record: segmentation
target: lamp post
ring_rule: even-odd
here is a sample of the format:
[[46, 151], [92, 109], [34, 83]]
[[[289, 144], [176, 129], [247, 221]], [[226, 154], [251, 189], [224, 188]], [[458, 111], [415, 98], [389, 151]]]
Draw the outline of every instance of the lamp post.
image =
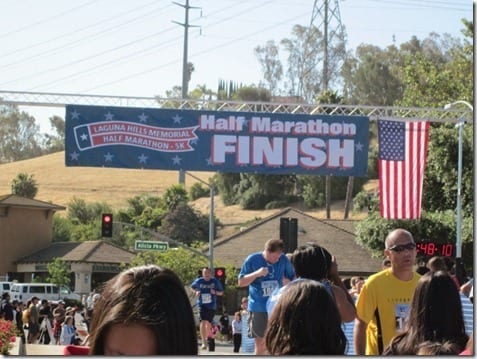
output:
[[[463, 273], [462, 272], [463, 263], [462, 262], [462, 206], [461, 197], [462, 175], [462, 169], [463, 125], [465, 124], [465, 120], [462, 118], [460, 118], [457, 125], [458, 129], [458, 176], [457, 181], [456, 217], [456, 270], [459, 281]], [[473, 113], [473, 106], [469, 102], [460, 100], [445, 105], [444, 108], [449, 109], [453, 106], [460, 104], [466, 105]]]
[[197, 177], [186, 171], [180, 170], [180, 174], [186, 174], [209, 187], [210, 189], [210, 203], [209, 226], [209, 266], [213, 272], [214, 267], [213, 260], [213, 251], [214, 229], [214, 202], [215, 190], [214, 183], [210, 184]]

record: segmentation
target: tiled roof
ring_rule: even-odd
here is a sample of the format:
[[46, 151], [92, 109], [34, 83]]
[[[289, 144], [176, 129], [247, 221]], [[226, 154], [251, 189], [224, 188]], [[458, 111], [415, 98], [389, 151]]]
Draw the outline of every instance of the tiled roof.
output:
[[49, 262], [58, 257], [64, 261], [77, 262], [104, 263], [129, 263], [135, 254], [135, 253], [126, 250], [106, 242], [99, 240], [95, 241], [75, 242], [59, 242], [53, 243], [49, 246], [34, 253], [24, 257], [17, 261], [17, 264], [24, 263], [28, 263]]
[[366, 275], [381, 270], [381, 260], [373, 257], [368, 251], [355, 242], [354, 227], [354, 221], [348, 220], [324, 220], [318, 219], [294, 208], [287, 208], [256, 223], [229, 237], [216, 241], [214, 247], [214, 259], [223, 264], [229, 264], [240, 268], [244, 260], [250, 253], [263, 251], [264, 243], [269, 239], [279, 237], [280, 217], [298, 218], [298, 246], [309, 242], [315, 242], [327, 249], [337, 260], [340, 273], [348, 275]]
[[37, 209], [65, 210], [67, 208], [65, 207], [46, 202], [28, 198], [12, 194], [4, 195], [0, 196], [0, 207], [19, 207]]

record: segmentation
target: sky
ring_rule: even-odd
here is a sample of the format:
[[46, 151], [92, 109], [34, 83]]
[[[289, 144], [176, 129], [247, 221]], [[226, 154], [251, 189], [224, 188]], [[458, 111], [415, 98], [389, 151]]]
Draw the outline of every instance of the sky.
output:
[[[184, 42], [184, 29], [185, 15], [184, 5], [187, 0], [74, 0], [0, 0], [0, 90], [147, 97], [158, 96], [165, 97], [166, 91], [181, 85]], [[314, 0], [189, 0], [188, 61], [194, 63], [194, 69], [188, 90], [202, 84], [215, 91], [220, 79], [251, 85], [258, 85], [262, 77], [260, 65], [254, 53], [254, 48], [272, 39], [278, 44], [282, 38], [289, 38], [294, 24], [309, 26], [312, 20]], [[384, 48], [393, 44], [398, 45], [409, 40], [414, 36], [422, 40], [433, 32], [462, 38], [462, 18], [473, 20], [473, 1], [467, 0], [329, 0], [330, 8], [339, 4], [339, 17], [346, 30], [348, 51], [363, 43], [370, 44]], [[64, 118], [64, 108], [20, 107], [36, 117], [42, 133], [50, 131], [48, 118], [55, 114]], [[316, 17], [314, 24], [319, 25]]]

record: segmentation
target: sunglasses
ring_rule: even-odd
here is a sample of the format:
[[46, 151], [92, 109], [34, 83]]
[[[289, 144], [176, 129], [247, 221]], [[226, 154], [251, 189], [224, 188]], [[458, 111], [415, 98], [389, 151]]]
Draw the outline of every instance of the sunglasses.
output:
[[412, 242], [411, 243], [395, 245], [391, 247], [387, 248], [390, 250], [398, 253], [403, 251], [406, 250], [412, 250], [416, 248], [416, 244]]

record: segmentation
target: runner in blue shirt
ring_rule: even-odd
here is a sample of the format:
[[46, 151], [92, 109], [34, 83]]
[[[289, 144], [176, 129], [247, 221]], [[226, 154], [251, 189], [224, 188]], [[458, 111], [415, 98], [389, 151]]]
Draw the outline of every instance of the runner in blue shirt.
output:
[[224, 290], [220, 281], [214, 277], [211, 276], [211, 269], [206, 267], [202, 269], [202, 277], [197, 278], [191, 285], [191, 288], [196, 291], [197, 303], [199, 310], [200, 332], [202, 343], [201, 349], [207, 349], [207, 338], [212, 326], [211, 324], [214, 318], [216, 310], [216, 299], [217, 295], [222, 296]]
[[238, 277], [238, 286], [242, 287], [249, 286], [249, 292], [248, 311], [250, 312], [249, 319], [249, 334], [255, 338], [255, 355], [266, 355], [266, 350], [264, 338], [268, 317], [266, 304], [268, 298], [276, 288], [283, 286], [283, 277], [293, 281], [295, 274], [293, 267], [290, 261], [284, 253], [284, 242], [280, 239], [271, 239], [266, 242], [263, 251], [250, 254], [245, 260]]

